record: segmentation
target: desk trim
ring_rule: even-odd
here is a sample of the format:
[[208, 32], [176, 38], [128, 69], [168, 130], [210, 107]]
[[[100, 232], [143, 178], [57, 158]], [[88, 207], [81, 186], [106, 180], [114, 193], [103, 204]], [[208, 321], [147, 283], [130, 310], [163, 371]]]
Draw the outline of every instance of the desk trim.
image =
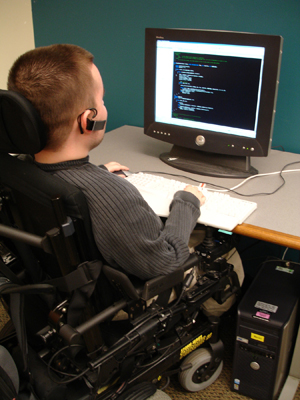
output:
[[255, 226], [248, 224], [244, 223], [237, 226], [233, 231], [234, 233], [250, 237], [264, 241], [274, 243], [286, 247], [295, 249], [300, 251], [300, 237], [295, 236], [268, 229]]

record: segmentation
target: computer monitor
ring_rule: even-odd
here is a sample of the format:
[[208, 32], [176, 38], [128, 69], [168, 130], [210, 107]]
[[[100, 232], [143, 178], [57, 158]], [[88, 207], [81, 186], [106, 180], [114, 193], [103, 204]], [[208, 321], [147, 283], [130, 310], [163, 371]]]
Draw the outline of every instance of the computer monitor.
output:
[[241, 178], [258, 172], [250, 164], [250, 157], [266, 157], [271, 144], [275, 113], [283, 40], [281, 36], [225, 31], [180, 29], [166, 29], [146, 28], [145, 40], [144, 133], [154, 138], [173, 144], [171, 151], [160, 156], [163, 161], [174, 167], [186, 171], [204, 175]]

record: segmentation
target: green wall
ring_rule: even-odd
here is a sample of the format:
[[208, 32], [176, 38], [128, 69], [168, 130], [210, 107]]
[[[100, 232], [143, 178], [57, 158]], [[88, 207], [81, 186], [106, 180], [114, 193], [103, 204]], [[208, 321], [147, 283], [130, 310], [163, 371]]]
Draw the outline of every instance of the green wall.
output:
[[189, 28], [229, 30], [281, 35], [284, 39], [282, 65], [272, 147], [281, 146], [287, 151], [300, 153], [299, 131], [300, 127], [300, 47], [300, 0], [124, 0], [32, 0], [32, 7], [35, 39], [36, 47], [57, 43], [73, 43], [86, 48], [95, 55], [95, 62], [103, 77], [106, 92], [105, 101], [109, 115], [107, 131], [126, 124], [130, 125], [143, 126], [143, 93], [144, 31], [145, 27], [178, 28]]

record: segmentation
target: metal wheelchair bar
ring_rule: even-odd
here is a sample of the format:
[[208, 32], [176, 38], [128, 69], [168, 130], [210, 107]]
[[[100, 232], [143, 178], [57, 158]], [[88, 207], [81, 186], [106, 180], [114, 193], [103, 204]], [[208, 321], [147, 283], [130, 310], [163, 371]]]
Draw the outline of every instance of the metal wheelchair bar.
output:
[[0, 224], [0, 235], [1, 235], [7, 238], [20, 241], [34, 247], [42, 248], [46, 253], [48, 253], [52, 254], [52, 250], [47, 237], [42, 237], [23, 231], [19, 229]]

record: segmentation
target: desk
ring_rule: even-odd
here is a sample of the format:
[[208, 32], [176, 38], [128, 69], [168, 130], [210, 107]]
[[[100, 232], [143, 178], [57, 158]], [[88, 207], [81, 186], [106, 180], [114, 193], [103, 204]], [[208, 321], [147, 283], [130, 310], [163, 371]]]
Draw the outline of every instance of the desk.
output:
[[[284, 246], [300, 250], [300, 225], [299, 221], [300, 199], [300, 191], [299, 184], [300, 172], [284, 173], [286, 184], [276, 193], [269, 196], [256, 195], [247, 199], [257, 202], [258, 208], [245, 222], [234, 229], [235, 233]], [[159, 155], [170, 150], [172, 146], [167, 143], [154, 139], [143, 134], [143, 128], [128, 126], [123, 126], [106, 134], [102, 143], [90, 153], [90, 161], [95, 164], [104, 164], [110, 161], [117, 161], [129, 167], [132, 172], [145, 171], [159, 171], [176, 174], [227, 187], [233, 187], [243, 180], [240, 179], [222, 178], [216, 178], [197, 175], [175, 169], [159, 160]], [[296, 154], [272, 150], [267, 158], [255, 158], [251, 160], [253, 166], [261, 173], [278, 171], [287, 164], [296, 161], [300, 161], [300, 154]], [[272, 192], [282, 183], [280, 176], [273, 176], [253, 179], [240, 189], [240, 193], [247, 194], [266, 192]], [[186, 178], [175, 178], [191, 183]], [[300, 168], [300, 164], [290, 168]], [[239, 197], [238, 195], [232, 194], [232, 196]]]
[[[258, 203], [258, 208], [245, 222], [234, 229], [235, 233], [284, 246], [300, 250], [300, 226], [299, 215], [300, 205], [299, 172], [284, 173], [286, 184], [277, 192], [269, 196], [258, 195], [248, 198]], [[129, 167], [132, 172], [145, 171], [158, 171], [176, 174], [227, 187], [233, 187], [243, 180], [238, 179], [220, 178], [207, 177], [184, 172], [171, 167], [160, 160], [159, 155], [170, 150], [171, 145], [167, 143], [151, 138], [143, 134], [143, 128], [124, 126], [106, 134], [102, 144], [90, 153], [90, 161], [95, 164], [104, 164], [111, 161], [117, 161]], [[296, 154], [272, 150], [267, 158], [252, 158], [252, 165], [261, 173], [267, 173], [281, 170], [285, 165], [295, 161], [300, 161], [300, 155]], [[289, 377], [279, 400], [292, 400], [300, 379], [299, 366], [300, 340], [300, 328]], [[239, 190], [244, 194], [271, 192], [281, 184], [282, 180], [279, 175], [253, 179]], [[290, 168], [291, 169], [300, 168], [299, 164]], [[187, 182], [186, 178], [175, 178]], [[238, 195], [232, 194], [232, 196], [239, 197]]]

